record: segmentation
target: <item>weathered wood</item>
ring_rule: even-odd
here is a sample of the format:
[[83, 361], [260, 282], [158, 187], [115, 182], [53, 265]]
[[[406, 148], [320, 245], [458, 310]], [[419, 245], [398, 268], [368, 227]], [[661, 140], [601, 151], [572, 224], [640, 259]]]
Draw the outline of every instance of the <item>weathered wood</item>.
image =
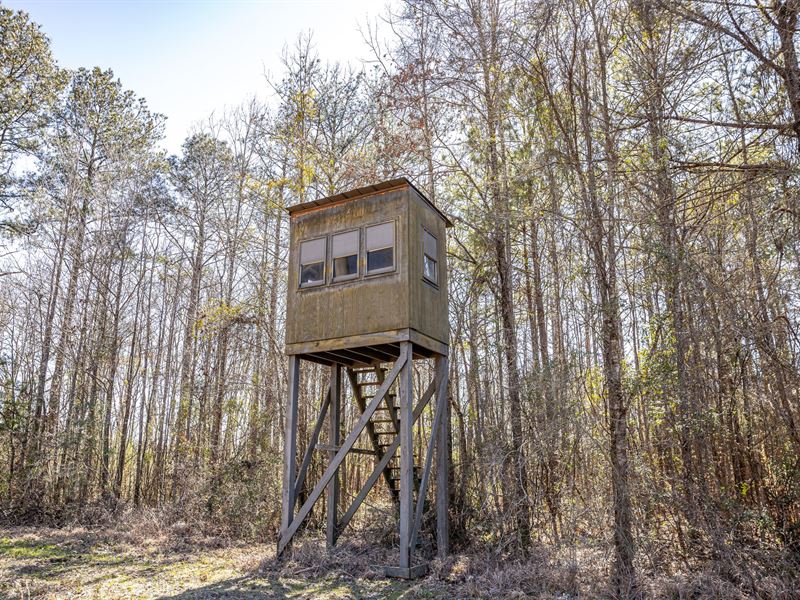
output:
[[[333, 363], [329, 360], [325, 359], [321, 357], [318, 357], [312, 354], [301, 354], [303, 355], [298, 354], [298, 356], [304, 360], [325, 366], [329, 366]], [[288, 352], [287, 355], [291, 355]]]
[[[401, 340], [368, 341], [369, 337], [389, 334], [389, 339], [400, 330], [414, 330], [438, 343], [431, 348], [425, 339], [409, 340], [441, 354], [440, 346], [448, 341], [446, 258], [446, 238], [447, 218], [409, 183], [398, 186], [389, 186], [377, 194], [344, 193], [348, 200], [318, 205], [312, 210], [290, 210], [290, 243], [286, 330], [287, 352], [304, 354], [354, 348]], [[390, 222], [394, 230], [394, 264], [387, 272], [366, 273], [366, 236], [368, 227]], [[359, 235], [358, 272], [351, 280], [333, 282], [332, 277], [331, 235], [357, 230]], [[300, 246], [304, 240], [326, 239], [328, 250], [324, 259], [324, 281], [319, 285], [300, 288]], [[439, 277], [435, 286], [423, 281], [423, 231], [428, 231], [436, 240]], [[321, 344], [318, 348], [300, 348], [306, 344]]]
[[[400, 540], [400, 553], [399, 564], [400, 568], [409, 568], [411, 564], [411, 536], [413, 504], [413, 422], [412, 415], [413, 367], [412, 360], [407, 360], [404, 365], [399, 377], [400, 417], [400, 440], [401, 462], [400, 485]], [[409, 342], [404, 342], [400, 349], [406, 357], [413, 351]]]
[[[350, 453], [357, 454], [372, 456], [376, 456], [379, 454], [374, 450], [369, 450], [371, 449], [353, 447], [349, 451]], [[325, 444], [317, 444], [316, 450], [327, 453], [332, 452], [337, 452], [340, 450], [340, 446], [329, 445]]]
[[[366, 334], [361, 334], [330, 339], [315, 340], [304, 342], [286, 343], [286, 354], [308, 354], [354, 348], [386, 345], [406, 341], [409, 335], [407, 327]], [[360, 303], [359, 299], [353, 302]]]
[[319, 356], [319, 360], [325, 360], [322, 353], [345, 350], [349, 352], [378, 352], [391, 358], [385, 358], [386, 362], [395, 360], [399, 355], [398, 345], [406, 341], [412, 341], [415, 345], [414, 358], [427, 358], [439, 354], [448, 354], [449, 348], [446, 344], [413, 329], [400, 329], [389, 331], [308, 342], [287, 343], [285, 349], [287, 354]]
[[[290, 529], [293, 524], [293, 517], [296, 500], [295, 485], [297, 425], [300, 359], [295, 356], [290, 356], [288, 371], [288, 404], [285, 418], [286, 422], [284, 456], [284, 475], [282, 497], [282, 508], [281, 529], [282, 535]], [[279, 544], [277, 554], [281, 555], [289, 543]]]
[[[327, 490], [326, 540], [331, 547], [382, 474], [400, 510], [400, 561], [397, 573], [413, 574], [413, 555], [432, 475], [437, 472], [437, 515], [447, 514], [446, 496], [449, 416], [446, 405], [446, 377], [449, 332], [446, 256], [446, 229], [452, 223], [406, 179], [397, 179], [290, 208], [290, 243], [286, 330], [286, 353], [331, 366], [331, 394], [328, 402], [329, 438], [327, 445], [319, 445], [317, 426], [293, 490], [292, 507], [281, 529], [279, 551], [286, 547], [304, 522], [323, 491]], [[424, 405], [436, 394], [436, 411], [420, 480], [415, 477], [413, 427], [417, 416], [413, 395], [413, 359], [436, 358], [436, 372]], [[338, 519], [339, 468], [350, 451], [377, 456], [375, 469], [342, 518]], [[324, 275], [319, 285], [300, 286], [300, 245], [307, 240], [325, 240]], [[394, 237], [393, 266], [367, 274], [367, 254], [382, 247], [367, 244], [377, 230], [369, 227], [390, 222]], [[341, 367], [345, 365], [361, 415], [352, 431], [340, 445]], [[296, 499], [314, 449], [328, 452], [328, 466], [307, 499], [294, 516]], [[358, 253], [357, 272], [345, 280], [333, 281], [334, 250], [344, 238], [335, 235], [348, 232], [347, 255]], [[376, 395], [370, 396], [372, 385], [359, 381], [354, 368], [372, 367], [378, 379]], [[437, 261], [436, 276], [423, 276], [424, 255]], [[374, 451], [353, 447], [358, 437], [366, 429]], [[396, 363], [386, 381], [380, 365], [389, 362]], [[447, 543], [440, 527], [436, 530], [440, 548], [446, 549]], [[387, 391], [399, 377], [397, 401]], [[399, 467], [388, 466], [400, 448]], [[421, 485], [415, 506], [415, 482]], [[387, 245], [390, 228], [382, 227]], [[322, 260], [320, 243], [314, 260]], [[373, 421], [376, 410], [385, 411]], [[352, 232], [358, 232], [358, 246]]]
[[[336, 350], [335, 353], [344, 356], [355, 363], [359, 363], [365, 365], [372, 365], [381, 362], [385, 362], [388, 360], [369, 351], [368, 348], [360, 348], [356, 349], [346, 349]], [[391, 362], [395, 361], [392, 357]]]
[[412, 188], [432, 209], [438, 213], [448, 226], [454, 226], [448, 217], [437, 208], [435, 204], [427, 199], [405, 176], [376, 184], [369, 185], [348, 191], [288, 207], [287, 211], [291, 214], [301, 214], [327, 208], [336, 204], [348, 202], [356, 198], [364, 198], [378, 194], [383, 194], [398, 189]]
[[355, 361], [341, 354], [334, 352], [318, 352], [314, 355], [324, 360], [329, 360], [333, 366], [333, 364], [339, 364], [344, 365], [350, 367], [355, 366], [358, 364], [364, 364], [359, 361]]
[[449, 350], [448, 345], [437, 340], [432, 337], [413, 329], [410, 329], [408, 338], [414, 345], [416, 353], [418, 350], [421, 356], [426, 357], [431, 353], [422, 351], [424, 349], [430, 350], [436, 355], [442, 355], [447, 356]]
[[[366, 402], [362, 395], [359, 383], [356, 374], [352, 369], [347, 369], [348, 376], [356, 403], [363, 414], [366, 409]], [[383, 456], [383, 451], [374, 427], [374, 420], [370, 420], [367, 424], [366, 428], [367, 432], [376, 454], [380, 461]], [[399, 500], [396, 493], [392, 488], [389, 478], [389, 473], [385, 471], [384, 476], [387, 486], [390, 490], [393, 500]], [[382, 372], [379, 368], [377, 371], [381, 373], [381, 380], [382, 378]], [[379, 385], [382, 384], [382, 380], [379, 381]], [[385, 397], [389, 399], [389, 393]]]
[[391, 346], [381, 345], [374, 346], [370, 346], [360, 347], [354, 351], [374, 357], [381, 362], [394, 362], [399, 355], [399, 351], [395, 352]]
[[298, 497], [306, 476], [308, 468], [312, 459], [313, 453], [317, 446], [317, 442], [329, 407], [331, 390], [329, 386], [322, 404], [320, 410], [313, 432], [298, 474], [294, 489], [295, 497]]
[[[382, 458], [374, 468], [372, 472], [352, 503], [341, 519], [340, 524], [340, 529], [343, 530], [347, 525], [355, 514], [363, 501], [374, 486], [380, 476], [384, 471], [400, 445], [400, 437], [398, 434], [388, 446]], [[414, 409], [413, 418], [415, 423], [418, 420], [437, 388], [436, 379], [431, 382]]]
[[433, 426], [432, 425], [431, 434], [427, 447], [423, 472], [417, 497], [414, 522], [411, 537], [410, 547], [413, 551], [416, 547], [421, 526], [428, 486], [431, 470], [435, 444], [438, 438], [437, 433], [440, 428], [440, 424], [443, 416], [443, 412], [441, 408], [442, 400], [447, 384], [447, 378], [441, 373], [441, 366], [442, 362], [446, 362], [447, 358], [441, 357], [436, 359], [435, 381], [437, 381], [437, 401], [435, 406]]
[[[341, 367], [334, 364], [331, 368], [330, 383], [330, 397], [329, 442], [334, 446], [338, 446], [340, 441], [341, 423]], [[338, 468], [334, 473], [328, 486], [326, 532], [326, 541], [329, 548], [335, 545], [338, 534], [337, 528], [339, 497], [339, 473]], [[329, 454], [331, 462], [336, 455], [337, 451], [331, 450]]]
[[436, 358], [436, 371], [442, 379], [441, 390], [438, 397], [436, 410], [441, 416], [438, 430], [433, 430], [432, 435], [438, 436], [437, 451], [437, 494], [436, 499], [437, 507], [437, 553], [440, 558], [446, 557], [449, 553], [449, 497], [450, 439], [450, 409], [448, 399], [449, 360], [445, 357]]
[[384, 572], [387, 577], [392, 577], [406, 579], [415, 579], [422, 577], [428, 573], [429, 567], [428, 563], [422, 563], [412, 567], [404, 568], [400, 567], [388, 566], [384, 568]]
[[282, 533], [278, 545], [278, 554], [281, 554], [301, 525], [328, 484], [362, 432], [375, 410], [402, 369], [410, 359], [408, 353], [404, 351], [387, 378], [358, 421], [325, 471], [308, 498], [289, 525]]
[[[387, 410], [395, 432], [400, 432], [399, 420], [396, 407], [392, 401], [392, 395], [387, 395], [385, 399], [386, 410]], [[374, 370], [377, 380], [381, 383], [383, 382], [384, 374], [383, 370], [379, 368], [375, 368]]]

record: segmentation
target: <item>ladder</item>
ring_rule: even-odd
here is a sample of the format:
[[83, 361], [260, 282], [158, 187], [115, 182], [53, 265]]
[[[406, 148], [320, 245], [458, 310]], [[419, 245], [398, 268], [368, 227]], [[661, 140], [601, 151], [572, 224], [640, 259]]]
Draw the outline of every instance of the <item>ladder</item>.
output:
[[[396, 392], [392, 387], [385, 397], [385, 401], [381, 403], [366, 426], [367, 433], [375, 452], [377, 461], [382, 460], [387, 449], [400, 432], [400, 418]], [[357, 406], [363, 415], [367, 405], [385, 379], [386, 369], [380, 365], [370, 368], [352, 368], [347, 370]], [[382, 475], [393, 502], [399, 505], [400, 479], [400, 453], [396, 451], [384, 469]], [[421, 480], [421, 470], [415, 453], [414, 467], [414, 494], [418, 493]]]

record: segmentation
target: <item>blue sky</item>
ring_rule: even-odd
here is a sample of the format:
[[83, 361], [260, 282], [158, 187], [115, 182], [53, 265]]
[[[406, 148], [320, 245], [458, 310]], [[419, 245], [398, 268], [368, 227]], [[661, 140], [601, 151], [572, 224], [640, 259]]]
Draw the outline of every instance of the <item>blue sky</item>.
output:
[[4, 0], [5, 6], [26, 11], [50, 39], [54, 55], [61, 66], [69, 68], [100, 66], [113, 69], [125, 87], [146, 98], [151, 109], [167, 116], [165, 146], [171, 152], [176, 152], [192, 125], [229, 106], [238, 104], [255, 94], [263, 97], [268, 93], [263, 73], [280, 74], [280, 52], [286, 44], [292, 45], [301, 32], [311, 31], [322, 60], [357, 61], [369, 55], [358, 30], [384, 12], [385, 0], [354, 0], [338, 2], [321, 0], [201, 1], [140, 1]]

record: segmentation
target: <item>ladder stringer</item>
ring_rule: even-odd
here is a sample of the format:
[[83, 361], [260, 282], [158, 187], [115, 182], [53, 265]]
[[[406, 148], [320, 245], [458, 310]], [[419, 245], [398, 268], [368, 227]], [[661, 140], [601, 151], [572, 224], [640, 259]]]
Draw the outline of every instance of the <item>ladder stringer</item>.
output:
[[[358, 408], [363, 415], [366, 409], [366, 400], [363, 395], [358, 380], [357, 373], [353, 368], [348, 368], [347, 371], [348, 376]], [[369, 437], [377, 456], [377, 462], [382, 463], [384, 456], [384, 448], [381, 444], [373, 422], [371, 419], [366, 425], [366, 429]], [[382, 472], [384, 480], [394, 503], [399, 503], [399, 494], [392, 484], [391, 475], [391, 470], [386, 460], [386, 465]], [[377, 385], [382, 385], [384, 380], [382, 369], [376, 368], [382, 374]], [[388, 392], [385, 396], [388, 402], [389, 395]]]

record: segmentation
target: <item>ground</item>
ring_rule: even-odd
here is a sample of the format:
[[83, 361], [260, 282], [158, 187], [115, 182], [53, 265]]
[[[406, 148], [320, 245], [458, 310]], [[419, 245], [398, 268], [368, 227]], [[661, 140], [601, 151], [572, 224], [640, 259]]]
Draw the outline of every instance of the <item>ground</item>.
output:
[[282, 566], [275, 563], [273, 545], [246, 544], [221, 544], [216, 540], [209, 540], [210, 548], [194, 539], [190, 544], [161, 539], [132, 541], [125, 536], [74, 528], [61, 530], [42, 528], [17, 527], [0, 529], [0, 598], [164, 598], [256, 598], [317, 599], [433, 597], [447, 597], [432, 590], [421, 595], [419, 583], [383, 579], [378, 573], [365, 572], [352, 576], [320, 566], [325, 573], [292, 560]]
[[[0, 599], [173, 599], [238, 598], [343, 600], [348, 599], [455, 599], [464, 598], [568, 600], [607, 598], [608, 554], [601, 548], [573, 549], [560, 557], [544, 549], [532, 551], [523, 559], [493, 547], [474, 554], [456, 554], [445, 561], [432, 560], [429, 576], [412, 582], [384, 578], [382, 565], [393, 564], [397, 554], [390, 540], [363, 533], [341, 543], [329, 554], [322, 540], [309, 536], [297, 542], [289, 558], [279, 562], [274, 558], [274, 544], [246, 543], [191, 534], [180, 523], [163, 530], [159, 524], [138, 523], [112, 529], [21, 527], [0, 527]], [[644, 562], [640, 568], [641, 598], [735, 600], [754, 597], [786, 600], [800, 598], [791, 578], [752, 568], [755, 580], [741, 582], [706, 569], [668, 575], [648, 571]]]

